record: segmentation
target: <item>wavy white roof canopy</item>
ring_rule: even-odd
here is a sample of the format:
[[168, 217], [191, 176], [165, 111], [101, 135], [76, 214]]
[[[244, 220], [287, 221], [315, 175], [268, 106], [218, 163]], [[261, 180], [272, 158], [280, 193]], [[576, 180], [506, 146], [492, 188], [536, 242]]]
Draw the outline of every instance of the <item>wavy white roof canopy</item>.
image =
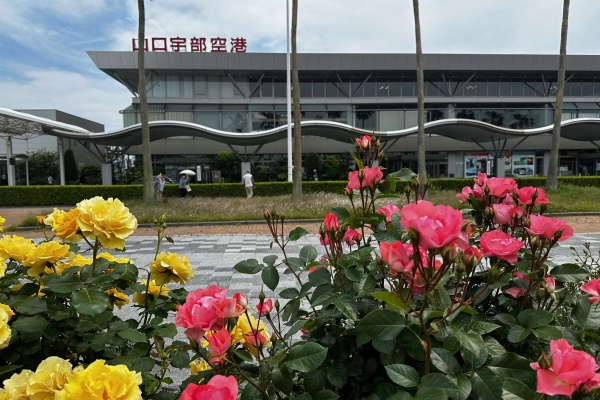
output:
[[[24, 137], [43, 134], [86, 141], [103, 145], [135, 146], [141, 144], [141, 123], [111, 132], [94, 133], [79, 127], [0, 107], [0, 135]], [[151, 121], [150, 126], [151, 141], [180, 136], [191, 136], [204, 138], [233, 145], [260, 145], [287, 138], [287, 125], [259, 132], [231, 132], [219, 130], [193, 123], [177, 121]], [[465, 119], [444, 119], [425, 123], [425, 129], [428, 134], [434, 134], [465, 142], [484, 143], [512, 139], [524, 139], [532, 136], [552, 133], [553, 125], [529, 129], [510, 129], [475, 120]], [[417, 134], [417, 127], [394, 131], [374, 131], [357, 128], [346, 124], [329, 121], [302, 121], [303, 134], [323, 137], [345, 142], [357, 137], [374, 133], [384, 141], [395, 139]], [[561, 137], [573, 140], [595, 142], [600, 140], [600, 118], [580, 118], [563, 121], [561, 125]]]

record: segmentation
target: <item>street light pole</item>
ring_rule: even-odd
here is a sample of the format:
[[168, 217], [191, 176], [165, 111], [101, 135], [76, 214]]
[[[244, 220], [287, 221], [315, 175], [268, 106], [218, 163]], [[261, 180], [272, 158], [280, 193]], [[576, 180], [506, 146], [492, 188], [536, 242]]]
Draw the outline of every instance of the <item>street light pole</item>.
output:
[[286, 49], [286, 82], [287, 88], [286, 92], [287, 98], [287, 136], [288, 170], [288, 182], [293, 182], [292, 167], [292, 128], [291, 123], [292, 119], [291, 102], [291, 72], [290, 49], [289, 5], [289, 0], [286, 0]]

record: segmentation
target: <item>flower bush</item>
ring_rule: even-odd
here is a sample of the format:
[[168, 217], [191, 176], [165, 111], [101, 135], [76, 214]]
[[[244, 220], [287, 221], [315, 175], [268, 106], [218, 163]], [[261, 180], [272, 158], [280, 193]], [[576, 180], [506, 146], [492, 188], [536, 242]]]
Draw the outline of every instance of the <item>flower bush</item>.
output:
[[[335, 208], [325, 215], [319, 233], [321, 248], [305, 245], [297, 256], [288, 254], [287, 245], [308, 234], [302, 227], [287, 231], [284, 214], [269, 209], [263, 214], [279, 253], [239, 262], [233, 268], [240, 274], [259, 274], [273, 298], [262, 292], [256, 300], [213, 284], [188, 293], [183, 287], [194, 272], [187, 258], [160, 250], [167, 222], [158, 218], [156, 258], [145, 268], [137, 268], [131, 260], [110, 255], [102, 249], [121, 250], [138, 223], [119, 200], [96, 198], [84, 201], [71, 211], [56, 210], [41, 220], [48, 239], [38, 244], [16, 236], [0, 237], [0, 258], [5, 259], [0, 285], [0, 372], [5, 376], [0, 398], [24, 398], [199, 399], [475, 399], [598, 398], [600, 391], [598, 356], [600, 349], [600, 264], [587, 245], [573, 254], [573, 262], [557, 265], [552, 260], [552, 251], [575, 233], [565, 221], [544, 215], [549, 200], [542, 188], [519, 187], [513, 179], [479, 176], [456, 196], [469, 207], [461, 211], [426, 201], [427, 187], [420, 196], [418, 176], [407, 170], [385, 175], [380, 166], [384, 156], [378, 138], [365, 136], [356, 140], [353, 155], [359, 170], [351, 173], [345, 191], [351, 201], [351, 209]], [[120, 319], [119, 307], [131, 307], [138, 311], [136, 319]], [[291, 276], [296, 286], [279, 289], [281, 272]], [[190, 373], [180, 386], [173, 385], [169, 373]], [[187, 339], [176, 339], [178, 328]]]

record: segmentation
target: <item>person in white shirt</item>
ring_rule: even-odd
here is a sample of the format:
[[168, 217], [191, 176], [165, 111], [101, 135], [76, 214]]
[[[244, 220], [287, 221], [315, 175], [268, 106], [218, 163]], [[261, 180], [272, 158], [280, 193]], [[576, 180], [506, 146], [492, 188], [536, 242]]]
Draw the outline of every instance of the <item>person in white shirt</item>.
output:
[[247, 196], [247, 198], [251, 198], [253, 195], [253, 191], [255, 184], [253, 177], [250, 172], [251, 171], [247, 171], [245, 175], [243, 175], [242, 180], [242, 182], [245, 188]]

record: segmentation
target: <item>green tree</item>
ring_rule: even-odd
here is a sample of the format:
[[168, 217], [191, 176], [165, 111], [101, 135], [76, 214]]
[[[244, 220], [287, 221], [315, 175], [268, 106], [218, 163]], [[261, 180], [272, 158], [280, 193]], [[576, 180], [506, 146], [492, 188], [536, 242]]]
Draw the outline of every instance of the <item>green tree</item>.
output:
[[568, 30], [568, 20], [570, 0], [564, 0], [563, 5], [563, 11], [561, 32], [559, 63], [555, 104], [554, 117], [554, 123], [551, 144], [551, 150], [548, 173], [546, 183], [546, 190], [557, 190], [558, 177], [560, 137], [564, 89], [565, 81], [566, 59], [567, 36]]
[[84, 165], [81, 169], [81, 174], [85, 175], [86, 184], [101, 184], [102, 182], [101, 168], [95, 165]]
[[313, 152], [310, 152], [305, 155], [303, 163], [305, 171], [305, 178], [309, 180], [314, 180], [314, 170], [320, 178], [322, 170], [322, 165], [321, 160], [319, 155]]
[[224, 151], [218, 153], [215, 157], [213, 161], [213, 170], [221, 170], [221, 177], [227, 182], [236, 182], [241, 181], [241, 177], [240, 162], [238, 158], [234, 155]]
[[143, 168], [144, 185], [143, 189], [144, 197], [144, 201], [149, 203], [154, 201], [154, 194], [152, 168], [151, 148], [149, 122], [147, 95], [146, 88], [145, 63], [145, 5], [144, 0], [138, 0], [138, 73], [139, 77], [138, 92], [140, 103], [140, 113], [142, 136]]
[[79, 176], [78, 169], [74, 154], [71, 149], [67, 149], [64, 154], [65, 179], [67, 184], [74, 184], [78, 182]]
[[47, 184], [47, 178], [50, 174], [56, 181], [58, 179], [60, 171], [59, 166], [58, 153], [55, 151], [40, 150], [31, 153], [28, 158], [30, 185]]

